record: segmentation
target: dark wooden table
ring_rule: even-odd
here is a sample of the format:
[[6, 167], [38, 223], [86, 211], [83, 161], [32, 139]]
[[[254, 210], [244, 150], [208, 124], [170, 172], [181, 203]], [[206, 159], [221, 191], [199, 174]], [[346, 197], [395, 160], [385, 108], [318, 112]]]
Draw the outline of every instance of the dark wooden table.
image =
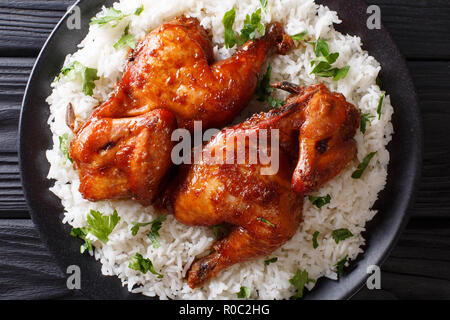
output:
[[[378, 4], [382, 10], [382, 19], [406, 58], [418, 92], [424, 127], [425, 145], [423, 175], [415, 205], [409, 212], [411, 219], [398, 244], [387, 261], [382, 267], [382, 290], [363, 289], [355, 298], [360, 299], [450, 299], [450, 141], [449, 137], [450, 119], [450, 0], [368, 0], [368, 4]], [[28, 77], [36, 57], [48, 35], [73, 0], [0, 0], [0, 299], [37, 299], [58, 298], [79, 299], [84, 297], [81, 293], [67, 290], [64, 275], [58, 268], [53, 258], [42, 243], [29, 217], [20, 182], [17, 153], [18, 123], [22, 98]]]

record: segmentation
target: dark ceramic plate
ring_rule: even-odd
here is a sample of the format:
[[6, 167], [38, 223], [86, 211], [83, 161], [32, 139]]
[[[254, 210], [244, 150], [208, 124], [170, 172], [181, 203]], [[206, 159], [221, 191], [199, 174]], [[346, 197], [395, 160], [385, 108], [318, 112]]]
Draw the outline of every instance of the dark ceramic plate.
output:
[[[362, 287], [367, 277], [366, 269], [370, 265], [380, 265], [387, 257], [399, 236], [407, 220], [407, 211], [412, 201], [421, 166], [422, 136], [421, 125], [418, 105], [414, 87], [402, 56], [386, 30], [370, 30], [366, 27], [367, 7], [363, 1], [333, 0], [319, 1], [337, 11], [343, 23], [337, 27], [338, 31], [360, 36], [366, 50], [382, 64], [382, 72], [381, 77], [384, 89], [390, 94], [395, 111], [393, 122], [395, 134], [390, 145], [391, 158], [387, 185], [375, 207], [380, 212], [369, 225], [366, 233], [367, 245], [364, 253], [355, 261], [347, 274], [338, 281], [324, 279], [320, 280], [315, 290], [307, 295], [306, 299], [343, 299], [351, 297]], [[49, 191], [53, 183], [46, 178], [49, 168], [49, 164], [46, 159], [45, 152], [52, 147], [51, 133], [47, 124], [49, 110], [45, 100], [51, 93], [50, 84], [61, 69], [66, 55], [77, 50], [77, 46], [87, 33], [90, 18], [96, 14], [103, 5], [110, 6], [114, 1], [90, 0], [77, 3], [81, 10], [82, 24], [81, 30], [69, 30], [66, 23], [68, 16], [64, 17], [55, 29], [46, 43], [37, 61], [28, 84], [23, 103], [20, 124], [20, 163], [23, 187], [30, 210], [32, 219], [39, 231], [42, 238], [64, 272], [71, 265], [80, 265], [82, 278], [82, 291], [91, 298], [108, 299], [117, 299], [142, 298], [143, 296], [130, 294], [121, 284], [119, 278], [102, 276], [100, 263], [90, 256], [79, 254], [80, 241], [69, 235], [70, 227], [61, 223], [63, 209], [58, 198]]]

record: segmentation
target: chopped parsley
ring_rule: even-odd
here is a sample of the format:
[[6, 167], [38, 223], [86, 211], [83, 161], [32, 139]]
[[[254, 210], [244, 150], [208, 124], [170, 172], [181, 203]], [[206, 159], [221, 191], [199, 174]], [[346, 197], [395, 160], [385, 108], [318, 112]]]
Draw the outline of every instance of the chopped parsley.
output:
[[160, 278], [163, 278], [163, 275], [157, 272], [156, 271], [150, 259], [144, 259], [142, 255], [140, 253], [136, 253], [134, 257], [131, 258], [128, 267], [133, 270], [139, 271], [145, 274], [149, 271], [153, 274], [158, 276], [156, 277]]
[[161, 245], [157, 238], [160, 238], [159, 231], [162, 227], [162, 223], [167, 219], [166, 215], [161, 215], [161, 216], [154, 220], [154, 221], [146, 223], [142, 223], [134, 222], [132, 223], [133, 225], [131, 229], [133, 237], [134, 236], [136, 236], [139, 231], [140, 227], [145, 227], [149, 225], [151, 225], [151, 227], [150, 231], [147, 235], [150, 240], [151, 240], [154, 247], [155, 248], [159, 248]]
[[368, 113], [364, 114], [361, 114], [360, 127], [360, 131], [364, 134], [365, 134], [367, 126], [367, 124], [368, 122], [370, 126], [371, 124], [370, 118], [371, 119], [375, 118], [375, 116], [371, 115]]
[[271, 264], [271, 263], [275, 263], [279, 260], [277, 259], [279, 258], [275, 257], [264, 261], [264, 264], [267, 266]]
[[129, 34], [129, 24], [125, 29], [123, 36], [115, 43], [113, 47], [117, 50], [125, 46], [127, 46], [132, 49], [134, 50], [136, 46], [136, 42], [137, 42], [135, 38], [132, 34]]
[[66, 133], [61, 136], [59, 136], [59, 148], [63, 155], [65, 160], [69, 160], [72, 164], [73, 162], [73, 161], [70, 157], [69, 153], [70, 145], [69, 137], [68, 133]]
[[62, 76], [67, 76], [69, 80], [73, 81], [77, 76], [80, 76], [82, 80], [82, 91], [85, 95], [89, 96], [93, 96], [93, 90], [95, 87], [95, 80], [101, 79], [97, 75], [97, 69], [86, 67], [77, 60], [68, 66], [64, 67], [59, 75], [55, 81], [56, 83]]
[[241, 299], [250, 298], [251, 294], [251, 290], [247, 287], [243, 286], [241, 286], [240, 290], [237, 294], [237, 298]]
[[261, 21], [261, 9], [258, 9], [257, 11], [251, 14], [251, 16], [247, 14], [244, 22], [244, 26], [237, 40], [237, 46], [241, 46], [249, 40], [255, 40], [257, 33], [261, 36], [265, 36], [265, 28]]
[[234, 6], [232, 9], [225, 13], [225, 14], [222, 21], [225, 29], [224, 35], [225, 41], [225, 45], [227, 49], [230, 48], [234, 47], [236, 43], [237, 42], [235, 33], [233, 29], [234, 21], [235, 23], [236, 12]]
[[81, 246], [80, 249], [80, 253], [82, 254], [87, 250], [93, 251], [92, 243], [91, 240], [87, 239], [86, 237], [89, 232], [87, 227], [83, 228], [72, 228], [71, 232], [70, 233], [71, 236], [80, 238], [80, 239], [84, 240], [84, 242]]
[[371, 160], [375, 155], [378, 152], [372, 152], [364, 158], [362, 162], [358, 165], [357, 170], [353, 172], [352, 177], [354, 179], [360, 179], [362, 175], [368, 166]]
[[70, 233], [73, 237], [77, 237], [85, 241], [80, 248], [80, 252], [83, 253], [88, 249], [92, 251], [93, 249], [91, 240], [87, 239], [87, 235], [90, 234], [95, 236], [101, 241], [106, 244], [108, 241], [108, 237], [112, 232], [120, 220], [116, 210], [115, 209], [111, 216], [104, 216], [98, 211], [91, 210], [87, 217], [87, 221], [89, 226], [81, 228], [73, 228]]
[[320, 233], [319, 231], [315, 231], [313, 235], [312, 242], [313, 240], [313, 247], [314, 249], [318, 248], [319, 245], [317, 239]]
[[382, 113], [382, 109], [383, 103], [385, 96], [385, 94], [387, 93], [383, 92], [380, 98], [377, 109], [378, 118], [380, 121]]
[[[91, 19], [90, 25], [94, 25], [97, 24], [101, 26], [103, 26], [111, 22], [113, 22], [113, 27], [117, 26], [119, 21], [120, 21], [126, 17], [130, 16], [132, 14], [126, 14], [121, 11], [112, 7], [107, 9], [107, 11], [105, 15], [100, 17], [95, 17]], [[144, 8], [143, 4], [134, 11], [134, 15], [138, 16], [142, 13], [144, 9]]]
[[307, 35], [308, 35], [308, 32], [306, 31], [304, 31], [302, 32], [291, 36], [292, 40], [300, 42], [300, 41], [304, 41], [305, 40]]
[[255, 93], [257, 97], [257, 100], [263, 102], [267, 102], [274, 108], [278, 108], [284, 105], [286, 103], [283, 101], [272, 97], [272, 93], [273, 93], [275, 89], [270, 86], [272, 67], [270, 63], [266, 72], [258, 82], [257, 88]]
[[313, 283], [317, 282], [313, 279], [310, 279], [307, 271], [298, 269], [296, 273], [293, 278], [292, 277], [289, 281], [297, 290], [296, 294], [292, 297], [295, 299], [301, 298], [303, 297], [304, 289], [305, 285], [306, 285], [311, 282]]
[[329, 204], [331, 200], [331, 196], [328, 194], [324, 197], [319, 197], [309, 196], [308, 198], [311, 202], [314, 205], [318, 208], [320, 209], [321, 208], [327, 204]]
[[335, 267], [336, 267], [338, 275], [341, 276], [344, 274], [344, 268], [346, 264], [348, 259], [348, 255], [346, 255], [343, 259], [336, 263]]
[[347, 228], [343, 228], [341, 229], [333, 230], [332, 235], [332, 236], [336, 243], [337, 244], [341, 241], [343, 241], [353, 236], [353, 235], [350, 230], [346, 229]]
[[260, 217], [258, 218], [257, 219], [257, 220], [262, 222], [272, 227], [275, 227], [275, 225], [264, 218]]
[[90, 226], [88, 229], [89, 233], [95, 236], [101, 241], [106, 244], [108, 242], [108, 238], [120, 220], [120, 218], [116, 210], [114, 210], [113, 214], [109, 216], [103, 215], [99, 211], [91, 210], [87, 217], [87, 221]]
[[350, 65], [340, 69], [338, 68], [332, 68], [332, 64], [336, 62], [339, 56], [339, 53], [330, 53], [328, 44], [322, 39], [320, 37], [316, 42], [312, 42], [316, 58], [311, 61], [311, 66], [314, 66], [316, 64], [310, 74], [314, 74], [320, 77], [333, 77], [333, 81], [337, 81], [346, 77], [349, 71]]
[[268, 6], [268, 0], [260, 0], [261, 5], [265, 12], [267, 12]]

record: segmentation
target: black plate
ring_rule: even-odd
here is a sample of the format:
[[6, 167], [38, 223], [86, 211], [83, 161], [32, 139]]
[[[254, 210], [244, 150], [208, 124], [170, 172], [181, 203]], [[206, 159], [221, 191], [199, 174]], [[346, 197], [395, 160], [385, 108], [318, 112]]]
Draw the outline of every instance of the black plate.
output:
[[[413, 195], [419, 178], [422, 150], [422, 132], [418, 104], [414, 87], [402, 56], [384, 27], [380, 30], [369, 30], [366, 25], [367, 16], [365, 3], [359, 0], [324, 0], [318, 1], [337, 11], [343, 23], [337, 27], [338, 31], [360, 36], [366, 50], [382, 64], [382, 72], [381, 77], [384, 89], [390, 94], [395, 111], [393, 122], [395, 134], [390, 145], [391, 158], [387, 185], [375, 207], [380, 211], [373, 221], [369, 223], [365, 236], [367, 240], [366, 250], [352, 266], [352, 270], [338, 281], [321, 279], [315, 289], [307, 295], [306, 299], [343, 299], [351, 297], [362, 287], [367, 277], [366, 269], [370, 265], [380, 265], [387, 257], [398, 238], [407, 220], [407, 211], [413, 200]], [[81, 30], [68, 30], [66, 23], [68, 15], [63, 18], [51, 35], [42, 50], [32, 72], [24, 98], [20, 122], [20, 164], [22, 181], [26, 199], [30, 209], [32, 220], [39, 230], [42, 239], [56, 259], [64, 273], [69, 265], [77, 265], [81, 268], [82, 290], [89, 298], [114, 299], [143, 298], [143, 296], [131, 294], [121, 286], [119, 278], [102, 276], [100, 263], [91, 256], [79, 254], [80, 241], [69, 235], [70, 227], [61, 223], [63, 209], [59, 199], [48, 190], [54, 183], [46, 178], [49, 168], [45, 152], [52, 147], [51, 133], [47, 123], [49, 109], [45, 100], [51, 93], [50, 84], [61, 69], [66, 55], [77, 51], [77, 44], [86, 36], [90, 18], [100, 10], [102, 5], [109, 6], [115, 1], [90, 0], [77, 2], [81, 10], [82, 26]]]

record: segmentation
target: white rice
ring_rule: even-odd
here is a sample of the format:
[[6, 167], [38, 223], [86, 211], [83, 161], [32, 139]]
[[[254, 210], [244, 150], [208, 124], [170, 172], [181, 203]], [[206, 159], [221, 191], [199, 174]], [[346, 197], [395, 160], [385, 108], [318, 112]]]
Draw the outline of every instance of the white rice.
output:
[[[95, 248], [94, 257], [102, 263], [102, 274], [119, 277], [128, 290], [163, 299], [233, 299], [242, 285], [252, 289], [251, 299], [288, 299], [296, 292], [289, 282], [297, 269], [307, 270], [310, 278], [317, 279], [323, 276], [337, 280], [335, 264], [347, 255], [352, 261], [360, 254], [365, 241], [361, 235], [367, 222], [377, 213], [371, 209], [377, 199], [377, 194], [385, 187], [389, 154], [386, 148], [393, 132], [391, 121], [393, 110], [388, 95], [384, 100], [381, 119], [373, 117], [365, 135], [357, 132], [358, 159], [353, 162], [338, 176], [320, 190], [316, 195], [331, 195], [332, 202], [319, 210], [306, 200], [304, 206], [304, 220], [294, 238], [269, 256], [236, 265], [224, 271], [200, 289], [191, 290], [183, 278], [196, 256], [205, 252], [214, 241], [212, 228], [189, 227], [179, 223], [169, 215], [160, 231], [161, 248], [155, 249], [143, 231], [133, 238], [130, 230], [132, 222], [149, 222], [157, 217], [152, 207], [145, 208], [132, 201], [104, 201], [95, 203], [84, 200], [78, 191], [80, 179], [69, 161], [65, 162], [59, 147], [58, 137], [66, 133], [73, 137], [65, 122], [66, 105], [71, 102], [78, 118], [86, 120], [95, 108], [113, 92], [113, 84], [120, 80], [127, 57], [127, 48], [115, 50], [112, 46], [121, 36], [126, 25], [130, 23], [130, 32], [139, 38], [157, 26], [181, 14], [199, 18], [203, 26], [212, 31], [216, 59], [221, 60], [230, 57], [236, 49], [227, 50], [224, 46], [224, 31], [222, 20], [223, 14], [234, 6], [237, 14], [234, 30], [241, 30], [246, 15], [260, 7], [260, 0], [122, 0], [113, 6], [129, 14], [143, 3], [145, 9], [140, 16], [130, 15], [113, 28], [110, 24], [101, 27], [93, 25], [76, 53], [67, 57], [66, 64], [77, 60], [89, 67], [96, 68], [101, 79], [97, 81], [93, 97], [82, 94], [80, 80], [63, 79], [53, 86], [53, 94], [47, 99], [52, 113], [48, 122], [53, 133], [54, 148], [46, 153], [51, 166], [48, 178], [57, 180], [51, 190], [60, 198], [65, 209], [63, 222], [75, 227], [87, 226], [86, 217], [91, 208], [110, 215], [116, 208], [121, 218], [106, 245], [92, 237]], [[351, 66], [346, 79], [335, 82], [330, 78], [317, 78], [311, 74], [310, 60], [315, 56], [311, 45], [299, 45], [287, 56], [273, 56], [270, 60], [273, 66], [272, 81], [284, 80], [309, 85], [322, 81], [332, 90], [340, 92], [363, 112], [375, 115], [382, 92], [376, 84], [376, 78], [381, 68], [378, 62], [361, 48], [361, 38], [336, 32], [332, 25], [340, 22], [336, 12], [315, 4], [313, 0], [269, 0], [269, 11], [263, 14], [263, 24], [279, 20], [291, 35], [307, 30], [313, 41], [320, 37], [325, 38], [332, 52], [340, 52], [337, 67]], [[128, 268], [129, 260], [138, 252], [151, 260], [158, 271], [165, 275], [161, 280], [149, 272], [145, 275]], [[371, 151], [378, 151], [360, 180], [351, 179], [351, 175], [360, 161]], [[336, 244], [331, 235], [332, 230], [347, 227], [355, 236]], [[242, 115], [242, 120], [253, 112], [268, 109], [262, 104], [254, 101]], [[313, 249], [312, 236], [316, 230], [320, 232], [318, 249]], [[263, 260], [278, 256], [278, 262], [266, 266]], [[279, 98], [285, 98], [283, 93], [277, 92]], [[310, 283], [308, 289], [315, 285]]]

